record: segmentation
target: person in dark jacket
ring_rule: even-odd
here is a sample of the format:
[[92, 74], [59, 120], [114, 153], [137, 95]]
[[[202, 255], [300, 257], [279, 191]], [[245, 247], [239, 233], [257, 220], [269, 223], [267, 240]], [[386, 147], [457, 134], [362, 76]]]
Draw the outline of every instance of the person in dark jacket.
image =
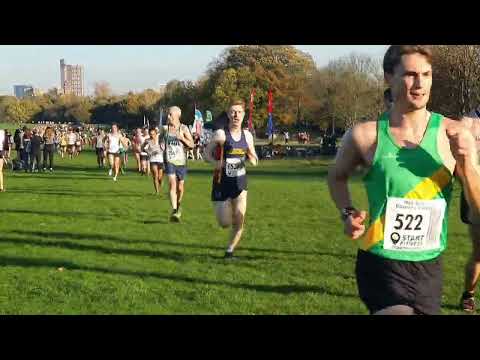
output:
[[15, 149], [17, 152], [17, 160], [22, 160], [23, 143], [23, 131], [20, 129], [16, 129], [14, 136]]
[[30, 144], [31, 146], [31, 172], [35, 172], [34, 171], [38, 172], [40, 167], [41, 161], [41, 146], [43, 142], [43, 138], [38, 135], [38, 131], [34, 128]]
[[23, 146], [22, 155], [23, 155], [22, 159], [24, 166], [25, 172], [27, 172], [29, 168], [30, 170], [31, 164], [31, 142], [32, 134], [31, 130], [24, 126], [23, 131]]

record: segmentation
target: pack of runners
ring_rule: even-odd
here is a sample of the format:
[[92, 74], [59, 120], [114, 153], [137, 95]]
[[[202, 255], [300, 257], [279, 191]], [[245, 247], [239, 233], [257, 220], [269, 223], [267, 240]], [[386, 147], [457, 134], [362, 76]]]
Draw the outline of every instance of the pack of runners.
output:
[[[337, 208], [346, 235], [355, 241], [358, 246], [355, 270], [359, 296], [371, 314], [440, 314], [443, 283], [442, 257], [448, 242], [448, 212], [451, 204], [454, 179], [462, 185], [461, 220], [468, 225], [472, 243], [472, 254], [465, 268], [465, 288], [460, 298], [460, 307], [467, 312], [475, 311], [475, 290], [480, 274], [480, 172], [478, 153], [480, 146], [480, 107], [457, 121], [426, 109], [433, 83], [432, 51], [428, 45], [393, 45], [388, 48], [383, 61], [384, 78], [389, 88], [384, 92], [385, 110], [378, 118], [363, 120], [346, 132], [334, 163], [329, 170], [328, 184], [331, 197]], [[43, 144], [45, 170], [47, 158], [52, 170], [54, 148], [58, 145], [62, 158], [66, 152], [70, 158], [77, 156], [88, 142], [96, 151], [98, 168], [104, 168], [108, 159], [109, 173], [115, 182], [128, 160], [127, 151], [132, 149], [139, 174], [152, 176], [155, 195], [160, 193], [165, 173], [168, 179], [171, 222], [180, 222], [188, 167], [188, 153], [201, 143], [199, 137], [191, 134], [188, 126], [181, 123], [181, 108], [172, 105], [167, 112], [167, 124], [159, 128], [136, 129], [130, 138], [114, 124], [108, 133], [101, 129], [86, 136], [72, 128], [64, 129], [26, 129], [14, 143], [31, 170], [40, 168], [39, 144]], [[211, 193], [214, 213], [220, 227], [232, 229], [224, 258], [235, 259], [234, 252], [240, 242], [244, 228], [247, 205], [247, 160], [256, 167], [258, 160], [252, 134], [242, 126], [245, 114], [245, 104], [241, 99], [230, 102], [227, 125], [215, 131], [203, 150], [203, 158], [214, 166]], [[364, 170], [363, 183], [368, 199], [368, 209], [358, 209], [349, 190], [349, 181], [360, 167]], [[10, 134], [0, 130], [0, 191], [4, 191], [3, 166], [10, 156]], [[202, 157], [201, 150], [192, 156], [198, 159]]]

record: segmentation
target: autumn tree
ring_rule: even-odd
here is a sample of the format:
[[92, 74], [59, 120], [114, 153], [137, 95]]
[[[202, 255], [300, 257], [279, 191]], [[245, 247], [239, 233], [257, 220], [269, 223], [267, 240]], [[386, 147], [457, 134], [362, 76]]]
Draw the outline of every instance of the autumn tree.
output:
[[156, 114], [157, 115], [156, 120], [158, 120], [158, 111], [160, 107], [165, 108], [172, 106], [179, 106], [182, 112], [182, 122], [189, 125], [193, 123], [194, 115], [194, 108], [195, 104], [200, 108], [204, 107], [206, 103], [200, 104], [200, 97], [196, 83], [192, 81], [180, 81], [175, 79], [168, 82], [163, 95], [159, 100], [155, 106]]
[[5, 113], [7, 121], [10, 122], [21, 123], [30, 122], [32, 119], [41, 109], [35, 102], [29, 99], [25, 99], [23, 100], [18, 100], [9, 104], [5, 108]]
[[0, 96], [0, 122], [13, 122], [13, 120], [7, 115], [6, 110], [9, 105], [17, 103], [18, 100], [13, 96]]
[[243, 45], [226, 49], [218, 59], [211, 63], [207, 72], [208, 79], [201, 84], [199, 95], [207, 100], [205, 104], [217, 114], [226, 109], [228, 102], [234, 97], [239, 97], [248, 102], [251, 89], [256, 88], [256, 94], [254, 102], [255, 111], [253, 115], [253, 120], [257, 128], [265, 128], [267, 116], [268, 90], [272, 89], [274, 97], [274, 115], [280, 124], [292, 124], [297, 120], [299, 99], [308, 95], [305, 91], [306, 83], [316, 71], [315, 64], [311, 56], [291, 46]]

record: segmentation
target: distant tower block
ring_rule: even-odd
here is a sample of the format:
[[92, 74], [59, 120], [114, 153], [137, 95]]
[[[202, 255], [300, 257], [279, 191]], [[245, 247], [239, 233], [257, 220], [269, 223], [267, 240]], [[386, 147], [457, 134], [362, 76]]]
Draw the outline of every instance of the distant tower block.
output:
[[64, 59], [60, 59], [60, 64], [61, 87], [64, 94], [73, 94], [77, 96], [84, 96], [84, 70], [82, 65], [69, 65], [65, 63]]

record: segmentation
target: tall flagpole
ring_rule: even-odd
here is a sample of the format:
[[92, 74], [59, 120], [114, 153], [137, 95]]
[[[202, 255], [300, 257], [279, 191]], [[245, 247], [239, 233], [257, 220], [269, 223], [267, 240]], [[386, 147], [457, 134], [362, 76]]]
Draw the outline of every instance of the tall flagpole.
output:
[[250, 104], [248, 124], [249, 129], [253, 134], [253, 119], [252, 121], [253, 113], [254, 100], [255, 92], [255, 88], [253, 88], [250, 95]]
[[274, 138], [273, 135], [273, 121], [272, 117], [273, 109], [273, 94], [271, 89], [269, 89], [268, 96], [268, 107], [269, 119], [269, 123], [271, 123], [271, 127], [270, 132], [271, 130], [272, 143], [272, 147], [273, 145]]

